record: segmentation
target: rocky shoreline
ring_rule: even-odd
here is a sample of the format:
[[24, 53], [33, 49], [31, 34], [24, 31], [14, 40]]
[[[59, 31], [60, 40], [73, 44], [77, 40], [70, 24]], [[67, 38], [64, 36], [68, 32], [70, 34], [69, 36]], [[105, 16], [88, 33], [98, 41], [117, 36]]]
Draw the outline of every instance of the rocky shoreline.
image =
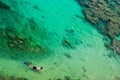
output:
[[76, 3], [77, 1], [79, 5], [83, 7], [83, 14], [84, 14], [86, 19], [92, 24], [96, 26], [96, 27], [100, 32], [101, 33], [105, 35], [110, 39], [110, 43], [105, 43], [105, 46], [110, 49], [111, 49], [115, 52], [120, 55], [120, 40], [117, 39], [118, 36], [119, 38], [120, 32], [120, 21], [119, 23], [120, 19], [120, 1], [118, 0], [76, 0]]

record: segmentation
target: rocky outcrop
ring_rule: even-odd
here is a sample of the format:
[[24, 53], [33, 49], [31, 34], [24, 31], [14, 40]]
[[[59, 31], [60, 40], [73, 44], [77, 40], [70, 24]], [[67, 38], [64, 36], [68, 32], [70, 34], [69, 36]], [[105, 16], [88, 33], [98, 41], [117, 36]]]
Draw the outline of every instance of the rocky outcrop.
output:
[[110, 38], [111, 42], [109, 45], [111, 46], [109, 47], [113, 47], [113, 50], [119, 54], [120, 54], [120, 46], [119, 42], [120, 44], [119, 40], [116, 39], [117, 36], [120, 35], [120, 21], [119, 23], [120, 19], [120, 1], [118, 0], [113, 0], [115, 1], [111, 0], [76, 0], [78, 3], [84, 7], [83, 10], [83, 12], [87, 20], [94, 25], [98, 26], [96, 28], [101, 32]]

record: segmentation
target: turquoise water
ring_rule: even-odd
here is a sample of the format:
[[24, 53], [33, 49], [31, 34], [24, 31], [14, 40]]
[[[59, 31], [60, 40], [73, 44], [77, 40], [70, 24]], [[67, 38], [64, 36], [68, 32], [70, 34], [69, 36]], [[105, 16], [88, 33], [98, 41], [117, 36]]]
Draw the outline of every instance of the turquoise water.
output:
[[[34, 43], [44, 45], [42, 46], [46, 46], [49, 48], [47, 52], [48, 53], [42, 54], [38, 52], [36, 53], [23, 52], [16, 49], [11, 49], [7, 47], [6, 42], [6, 38], [1, 37], [1, 44], [0, 48], [1, 50], [0, 65], [0, 69], [1, 73], [4, 73], [4, 75], [12, 75], [20, 77], [24, 77], [30, 80], [50, 80], [48, 79], [56, 80], [58, 79], [65, 80], [65, 77], [70, 77], [70, 80], [117, 80], [116, 77], [120, 77], [120, 60], [118, 56], [117, 56], [111, 51], [105, 48], [104, 43], [105, 42], [103, 38], [106, 37], [102, 35], [90, 24], [85, 19], [80, 6], [73, 0], [51, 0], [53, 1], [47, 0], [21, 0], [23, 1], [18, 0], [11, 2], [6, 0], [6, 4], [7, 3], [11, 6], [13, 11], [22, 16], [18, 21], [20, 23], [16, 23], [12, 17], [8, 18], [8, 20], [11, 24], [15, 25], [14, 27], [21, 32], [23, 28], [24, 30], [25, 31], [21, 34], [25, 36], [30, 36], [34, 37], [35, 41]], [[30, 69], [24, 65], [23, 64], [24, 61], [29, 61], [36, 65], [37, 66], [43, 66], [44, 68], [42, 71], [38, 72], [34, 71]], [[35, 27], [35, 30], [30, 29], [29, 23], [26, 19], [34, 20], [38, 26], [34, 25], [32, 26]], [[68, 44], [64, 42], [66, 39], [69, 43]], [[113, 54], [115, 55], [110, 57], [106, 55], [111, 55]], [[5, 26], [1, 24], [0, 27], [5, 27]]]

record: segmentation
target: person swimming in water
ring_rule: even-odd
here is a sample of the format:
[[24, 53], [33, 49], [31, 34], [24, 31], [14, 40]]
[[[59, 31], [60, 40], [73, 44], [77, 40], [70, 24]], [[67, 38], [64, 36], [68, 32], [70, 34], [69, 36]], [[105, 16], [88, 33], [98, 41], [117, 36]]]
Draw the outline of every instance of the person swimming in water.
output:
[[26, 62], [22, 63], [24, 64], [34, 70], [35, 70], [39, 71], [43, 69], [43, 67], [37, 67], [32, 65], [32, 63]]

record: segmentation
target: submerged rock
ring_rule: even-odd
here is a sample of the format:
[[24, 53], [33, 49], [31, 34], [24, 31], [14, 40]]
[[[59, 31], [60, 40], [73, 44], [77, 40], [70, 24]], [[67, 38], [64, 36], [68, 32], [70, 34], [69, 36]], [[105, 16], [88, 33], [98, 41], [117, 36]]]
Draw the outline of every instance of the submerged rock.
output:
[[[0, 34], [1, 38], [4, 38], [8, 47], [9, 47], [11, 51], [12, 49], [12, 51], [17, 50], [25, 52], [36, 53], [46, 53], [46, 50], [47, 52], [49, 48], [48, 47], [44, 42], [43, 39], [46, 38], [47, 38], [46, 33], [46, 31], [43, 26], [42, 27], [40, 23], [39, 25], [31, 18], [32, 19], [28, 18], [27, 18], [23, 15], [16, 11], [10, 11], [2, 9], [0, 11], [1, 15], [0, 16], [0, 24], [1, 22], [0, 29]], [[5, 2], [0, 1], [0, 8], [7, 8], [7, 4], [3, 3]], [[4, 6], [2, 5], [6, 5], [6, 7]]]
[[62, 43], [65, 47], [70, 48], [75, 48], [74, 45], [69, 41], [71, 40], [65, 39], [64, 39]]
[[28, 80], [30, 79], [20, 77], [10, 76], [6, 76], [0, 75], [0, 80]]
[[[118, 53], [119, 53], [120, 45], [120, 44], [115, 44], [120, 42], [116, 40], [115, 37], [120, 34], [120, 21], [119, 23], [120, 19], [120, 11], [119, 0], [114, 0], [116, 1], [110, 0], [76, 0], [78, 3], [84, 7], [83, 10], [83, 12], [87, 20], [91, 23], [97, 26], [96, 28], [101, 32], [110, 38], [111, 42], [110, 45], [115, 48], [112, 49], [114, 50]], [[102, 27], [101, 24], [104, 24]], [[109, 47], [108, 45], [107, 47]], [[115, 4], [112, 4], [113, 3]]]
[[10, 6], [8, 5], [2, 1], [0, 1], [0, 8], [7, 9], [5, 10], [10, 10]]
[[66, 79], [64, 80], [72, 80], [71, 77], [67, 76], [63, 77]]
[[40, 51], [44, 53], [45, 48], [40, 45], [36, 44], [34, 44], [31, 40], [32, 37], [30, 38], [21, 34], [21, 33], [16, 30], [17, 29], [7, 27], [5, 30], [6, 34], [8, 47], [13, 49], [17, 49], [28, 52], [39, 52]]

